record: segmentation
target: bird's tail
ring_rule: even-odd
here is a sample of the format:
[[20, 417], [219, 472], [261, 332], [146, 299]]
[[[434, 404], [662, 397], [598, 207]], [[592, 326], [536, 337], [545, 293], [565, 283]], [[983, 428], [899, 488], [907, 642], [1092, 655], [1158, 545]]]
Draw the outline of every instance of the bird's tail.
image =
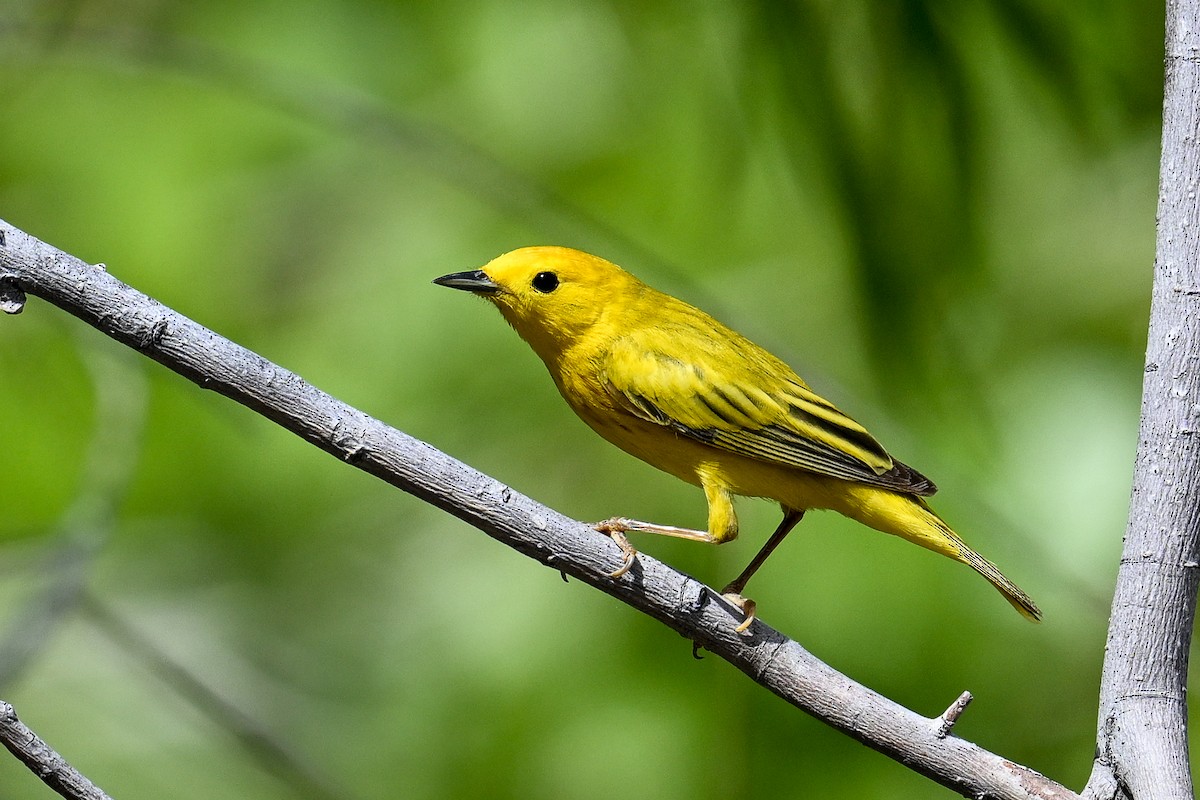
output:
[[1021, 615], [1032, 621], [1040, 621], [1042, 613], [1032, 599], [993, 564], [970, 547], [930, 508], [923, 498], [870, 488], [869, 496], [860, 496], [854, 513], [848, 514], [878, 530], [896, 535], [969, 566], [989, 581]]
[[1040, 621], [1042, 612], [1030, 596], [1008, 578], [992, 563], [971, 548], [931, 510], [926, 509], [942, 534], [957, 552], [950, 556], [965, 563], [989, 581], [1021, 615], [1034, 622]]

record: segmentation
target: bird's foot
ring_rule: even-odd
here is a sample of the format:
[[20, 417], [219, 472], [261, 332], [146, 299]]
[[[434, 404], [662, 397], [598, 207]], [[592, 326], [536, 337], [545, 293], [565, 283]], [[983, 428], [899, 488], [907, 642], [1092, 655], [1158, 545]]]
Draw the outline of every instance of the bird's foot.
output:
[[729, 586], [722, 591], [722, 597], [743, 612], [745, 616], [744, 621], [735, 628], [736, 632], [743, 633], [749, 628], [756, 618], [756, 610], [757, 606], [756, 602], [751, 599], [745, 597], [736, 591], [730, 591], [737, 587]]
[[639, 523], [638, 521], [622, 517], [613, 517], [596, 523], [591, 524], [591, 527], [599, 532], [609, 535], [616, 533], [623, 533], [632, 530], [636, 530]]
[[622, 566], [610, 573], [609, 577], [615, 580], [625, 575], [632, 567], [636, 560], [637, 552], [624, 533], [635, 528], [629, 524], [635, 521], [622, 518], [612, 518], [592, 525], [594, 529], [609, 536], [622, 552], [623, 558]]

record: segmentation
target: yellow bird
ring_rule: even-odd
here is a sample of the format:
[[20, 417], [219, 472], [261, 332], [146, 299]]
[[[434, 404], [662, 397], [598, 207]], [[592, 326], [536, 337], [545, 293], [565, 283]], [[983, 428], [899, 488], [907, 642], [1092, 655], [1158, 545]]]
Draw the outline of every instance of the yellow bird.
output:
[[739, 532], [733, 501], [735, 494], [777, 500], [785, 517], [743, 573], [722, 591], [746, 614], [740, 632], [754, 620], [755, 603], [740, 594], [750, 578], [808, 509], [830, 509], [880, 531], [892, 534], [970, 566], [995, 586], [1023, 616], [1037, 621], [1042, 614], [1030, 597], [969, 546], [922, 499], [937, 490], [928, 478], [894, 458], [859, 424], [816, 394], [782, 361], [698, 309], [658, 291], [605, 259], [563, 247], [527, 247], [502, 255], [480, 269], [441, 276], [433, 283], [472, 292], [489, 300], [546, 365], [562, 396], [579, 417], [608, 441], [652, 465], [703, 489], [708, 503], [707, 532], [615, 518], [595, 526], [612, 536], [626, 555], [624, 566], [612, 575], [623, 576], [637, 554], [622, 533], [640, 530], [718, 544], [733, 540]]

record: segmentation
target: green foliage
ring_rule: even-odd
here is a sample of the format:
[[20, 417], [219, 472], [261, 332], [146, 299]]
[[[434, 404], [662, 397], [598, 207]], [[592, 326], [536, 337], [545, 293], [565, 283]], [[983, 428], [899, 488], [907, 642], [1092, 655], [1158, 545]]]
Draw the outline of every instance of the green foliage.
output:
[[[1030, 626], [970, 571], [831, 515], [811, 515], [755, 580], [761, 616], [849, 675], [932, 717], [967, 687], [978, 697], [955, 732], [1080, 789], [1091, 766], [1097, 682], [1133, 459], [1154, 237], [1162, 19], [1137, 3], [711, 3], [391, 3], [366, 0], [182, 4], [17, 1], [0, 24], [0, 217], [79, 256], [369, 412], [579, 519], [624, 516], [702, 526], [701, 494], [604, 444], [570, 415], [533, 356], [488, 308], [428, 283], [524, 244], [566, 244], [605, 256], [764, 343], [942, 488], [935, 508], [1040, 602], [1047, 622]], [[715, 658], [693, 662], [688, 645], [662, 627], [497, 545], [459, 522], [329, 458], [248, 412], [108, 343], [34, 298], [23, 316], [0, 320], [3, 517], [0, 527], [0, 696], [81, 769], [118, 798], [319, 798], [322, 780], [346, 798], [537, 797], [931, 797], [951, 794], [794, 711]], [[255, 756], [85, 608], [42, 613], [39, 597], [82, 576], [87, 591], [297, 754], [309, 778]], [[645, 550], [719, 587], [741, 568], [777, 520], [767, 503], [744, 502], [742, 540], [717, 550], [683, 542], [639, 541]], [[46, 795], [15, 762], [0, 760], [1, 794]]]

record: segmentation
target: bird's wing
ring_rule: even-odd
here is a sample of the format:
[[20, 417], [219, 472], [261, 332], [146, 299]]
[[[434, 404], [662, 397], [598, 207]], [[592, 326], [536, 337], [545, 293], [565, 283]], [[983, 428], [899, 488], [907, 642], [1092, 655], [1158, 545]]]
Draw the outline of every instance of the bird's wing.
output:
[[859, 424], [815, 393], [784, 364], [741, 337], [731, 342], [700, 340], [682, 336], [630, 336], [624, 337], [612, 347], [603, 373], [607, 388], [622, 409], [642, 419], [667, 427], [686, 437], [723, 450], [754, 459], [925, 497], [935, 492], [937, 487], [920, 473], [895, 459]]

